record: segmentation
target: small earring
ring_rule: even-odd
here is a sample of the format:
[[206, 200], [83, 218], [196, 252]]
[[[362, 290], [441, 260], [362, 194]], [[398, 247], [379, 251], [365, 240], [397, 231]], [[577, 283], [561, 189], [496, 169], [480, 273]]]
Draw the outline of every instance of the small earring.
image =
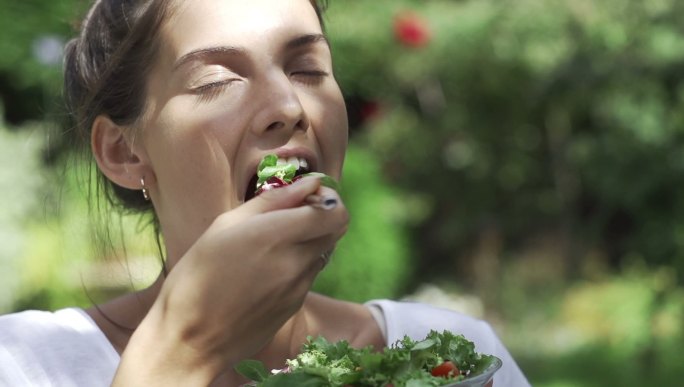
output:
[[141, 177], [140, 181], [141, 183], [142, 189], [141, 187], [143, 196], [146, 201], [149, 201], [150, 199], [149, 195], [148, 190], [145, 184], [144, 177]]

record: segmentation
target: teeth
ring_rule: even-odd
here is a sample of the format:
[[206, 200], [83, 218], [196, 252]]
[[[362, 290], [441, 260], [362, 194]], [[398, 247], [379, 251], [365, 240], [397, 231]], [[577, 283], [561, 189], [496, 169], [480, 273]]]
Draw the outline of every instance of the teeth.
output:
[[299, 159], [296, 157], [291, 157], [287, 159], [288, 164], [295, 166], [295, 168], [299, 169]]
[[277, 163], [277, 165], [282, 165], [289, 164], [294, 166], [298, 169], [304, 169], [308, 168], [308, 162], [303, 158], [294, 157], [290, 157], [286, 159], [284, 158], [278, 158]]

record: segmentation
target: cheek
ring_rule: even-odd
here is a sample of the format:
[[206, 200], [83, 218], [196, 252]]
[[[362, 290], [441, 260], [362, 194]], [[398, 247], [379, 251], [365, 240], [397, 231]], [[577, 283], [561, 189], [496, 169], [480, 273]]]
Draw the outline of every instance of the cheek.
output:
[[158, 180], [160, 195], [170, 201], [177, 202], [190, 197], [211, 203], [219, 203], [223, 210], [228, 205], [226, 192], [234, 192], [232, 167], [236, 144], [235, 136], [231, 136], [235, 128], [226, 127], [231, 121], [226, 119], [225, 109], [188, 109], [180, 97], [178, 101], [170, 101], [152, 131], [157, 131], [149, 136], [151, 162]]
[[343, 163], [348, 141], [348, 124], [346, 107], [341, 93], [338, 88], [335, 92], [330, 93], [322, 100], [323, 117], [322, 122], [319, 124], [322, 130], [322, 135], [321, 145], [323, 153], [330, 164], [326, 169], [329, 169], [329, 173], [334, 173], [339, 179]]

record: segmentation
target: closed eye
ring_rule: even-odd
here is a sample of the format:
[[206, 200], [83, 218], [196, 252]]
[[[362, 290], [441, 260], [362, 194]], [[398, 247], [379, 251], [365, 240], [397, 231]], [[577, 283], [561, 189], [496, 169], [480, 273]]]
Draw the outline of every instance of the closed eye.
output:
[[305, 71], [296, 71], [291, 74], [296, 75], [315, 76], [325, 76], [329, 75], [329, 73], [325, 71], [319, 70], [307, 70]]
[[198, 95], [201, 102], [207, 102], [212, 100], [219, 96], [222, 91], [238, 79], [227, 79], [225, 80], [216, 81], [208, 83], [192, 88], [192, 92]]
[[330, 74], [328, 72], [320, 70], [306, 70], [302, 71], [295, 71], [291, 73], [291, 77], [293, 77], [299, 81], [305, 84], [313, 85], [321, 83], [326, 76], [327, 78]]

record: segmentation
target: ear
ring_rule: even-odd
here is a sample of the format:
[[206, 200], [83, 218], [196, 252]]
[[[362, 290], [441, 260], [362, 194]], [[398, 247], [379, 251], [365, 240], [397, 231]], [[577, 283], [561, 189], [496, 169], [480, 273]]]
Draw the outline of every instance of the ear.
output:
[[99, 168], [112, 182], [125, 188], [138, 190], [142, 188], [141, 178], [151, 176], [151, 170], [141, 149], [134, 150], [124, 128], [114, 123], [108, 116], [100, 115], [94, 120], [91, 132], [91, 142], [92, 150]]

